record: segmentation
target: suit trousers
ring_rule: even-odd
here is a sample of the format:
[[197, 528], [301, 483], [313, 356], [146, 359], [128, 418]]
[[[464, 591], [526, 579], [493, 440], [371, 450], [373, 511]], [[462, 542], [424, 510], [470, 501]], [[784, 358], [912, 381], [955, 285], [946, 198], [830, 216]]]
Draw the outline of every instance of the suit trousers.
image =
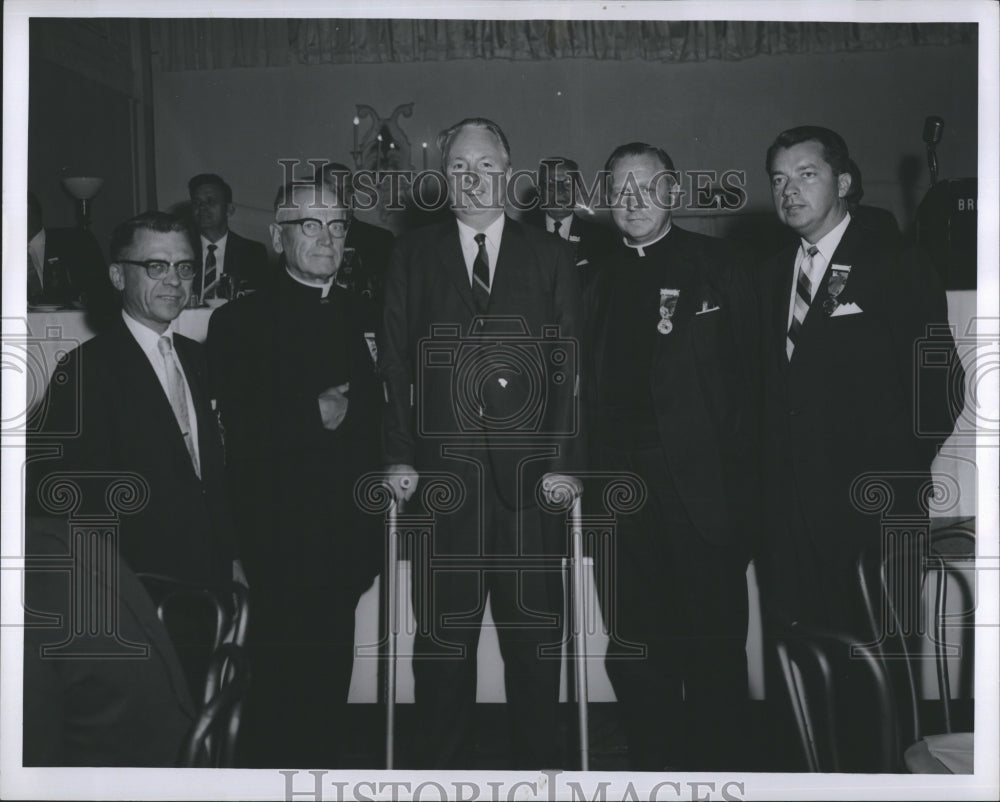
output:
[[536, 507], [516, 511], [505, 506], [496, 495], [488, 468], [482, 469], [482, 482], [467, 482], [465, 502], [451, 514], [437, 514], [429, 547], [412, 554], [413, 604], [418, 623], [413, 664], [418, 732], [408, 762], [421, 769], [472, 769], [477, 682], [477, 650], [487, 597], [496, 628], [504, 667], [504, 679], [511, 738], [510, 769], [556, 767], [561, 761], [558, 719], [562, 593], [559, 557], [544, 557], [542, 514]]
[[745, 647], [748, 622], [746, 560], [734, 549], [707, 543], [692, 523], [677, 492], [662, 448], [658, 445], [624, 451], [605, 447], [600, 454], [602, 470], [636, 472], [645, 482], [649, 494], [639, 510], [617, 518], [611, 558], [598, 565], [604, 618], [613, 626], [605, 665], [616, 694], [627, 734], [630, 766], [633, 770], [662, 770], [667, 766], [693, 770], [733, 769], [742, 759], [747, 713], [748, 679]]

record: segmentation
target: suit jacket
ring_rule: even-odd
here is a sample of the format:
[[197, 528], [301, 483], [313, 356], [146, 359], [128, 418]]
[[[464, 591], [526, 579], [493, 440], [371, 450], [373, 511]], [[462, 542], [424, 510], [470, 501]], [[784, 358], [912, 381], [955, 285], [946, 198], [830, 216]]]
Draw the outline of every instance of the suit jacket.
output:
[[[575, 265], [581, 270], [581, 284], [585, 285], [596, 270], [598, 263], [614, 250], [621, 240], [615, 231], [597, 222], [582, 217], [575, 213], [569, 216], [570, 226], [568, 243], [574, 248]], [[546, 227], [545, 214], [540, 208], [534, 208], [523, 217], [525, 222], [544, 231]]]
[[[352, 493], [357, 477], [379, 467], [378, 436], [382, 398], [372, 352], [363, 332], [369, 315], [365, 299], [334, 286], [324, 304], [319, 289], [298, 284], [283, 270], [259, 291], [217, 308], [210, 319], [207, 343], [214, 390], [224, 429], [231, 498], [243, 543], [241, 549], [252, 588], [307, 584], [340, 593], [347, 582], [353, 593], [365, 589], [381, 566], [374, 561], [382, 539], [377, 532], [367, 536]], [[350, 382], [347, 416], [335, 431], [322, 426], [317, 397], [327, 387]]]
[[[56, 303], [68, 305], [80, 301], [86, 308], [105, 311], [116, 303], [116, 296], [107, 273], [107, 266], [100, 246], [93, 234], [86, 228], [46, 228], [43, 273], [43, 293], [41, 297], [28, 299], [29, 303]], [[29, 264], [28, 269], [33, 270], [33, 266]]]
[[[785, 348], [789, 302], [798, 243], [767, 262], [760, 276], [764, 331], [765, 431], [763, 472], [766, 478], [765, 503], [775, 547], [780, 547], [780, 536], [810, 538], [820, 553], [854, 553], [863, 545], [877, 542], [881, 524], [877, 511], [864, 513], [860, 497], [852, 502], [851, 489], [854, 479], [869, 471], [894, 471], [895, 501], [887, 514], [921, 513], [916, 491], [963, 404], [963, 375], [947, 325], [946, 297], [932, 266], [919, 250], [902, 246], [897, 237], [868, 228], [852, 218], [830, 263], [852, 268], [838, 302], [855, 304], [861, 313], [832, 316], [824, 309], [832, 267], [828, 266], [803, 325], [790, 363]], [[928, 325], [946, 326], [928, 337]], [[949, 378], [957, 394], [949, 395]]]
[[206, 389], [206, 369], [201, 345], [175, 332], [174, 347], [185, 374], [197, 416], [201, 479], [195, 472], [172, 408], [145, 354], [120, 317], [116, 325], [73, 350], [64, 364], [58, 366], [47, 391], [43, 424], [32, 442], [35, 446], [59, 446], [62, 456], [30, 463], [29, 502], [37, 504], [38, 483], [47, 473], [69, 471], [80, 474], [84, 507], [91, 512], [107, 514], [103, 479], [94, 484], [84, 474], [126, 471], [138, 474], [148, 487], [148, 502], [136, 511], [121, 514], [119, 551], [135, 572], [152, 572], [201, 583], [227, 583], [231, 578], [234, 550], [232, 526], [225, 498], [222, 448], [216, 421]]
[[[345, 248], [354, 249], [357, 261], [351, 265], [345, 264], [341, 269], [348, 268], [352, 275], [343, 277], [348, 281], [349, 288], [364, 295], [373, 302], [372, 308], [377, 309], [382, 299], [382, 289], [389, 264], [395, 239], [391, 231], [354, 218], [350, 225], [345, 242]], [[342, 278], [338, 274], [338, 281]]]
[[[648, 379], [655, 410], [657, 429], [675, 487], [692, 522], [705, 540], [714, 545], [737, 545], [750, 554], [758, 518], [756, 456], [759, 445], [759, 383], [755, 364], [759, 338], [755, 297], [746, 258], [727, 242], [674, 227], [662, 243], [671, 277], [669, 287], [681, 290], [672, 319], [674, 327], [670, 334], [657, 336]], [[607, 380], [609, 308], [618, 262], [626, 252], [624, 244], [600, 266], [587, 289], [585, 307], [585, 398], [588, 421], [596, 422], [615, 397], [631, 390], [610, 385]], [[601, 471], [599, 448], [594, 443], [590, 468]], [[645, 258], [658, 258], [653, 252]]]
[[[441, 449], [448, 445], [487, 450], [493, 488], [511, 509], [533, 505], [535, 481], [546, 471], [572, 472], [582, 467], [583, 454], [575, 392], [581, 320], [579, 283], [570, 248], [558, 239], [508, 218], [505, 222], [486, 319], [477, 314], [455, 219], [416, 230], [398, 239], [386, 281], [383, 322], [379, 338], [379, 362], [388, 401], [384, 420], [383, 455], [386, 464], [411, 464], [420, 472], [439, 470], [460, 472], [458, 461], [442, 458]], [[518, 461], [526, 452], [503, 447], [512, 443], [539, 448], [551, 455], [528, 463], [518, 483]]]
[[223, 265], [223, 273], [234, 275], [237, 280], [245, 283], [248, 288], [256, 290], [265, 284], [271, 272], [265, 247], [263, 243], [245, 238], [230, 230], [227, 239], [225, 257]]
[[[59, 615], [58, 625], [38, 626], [38, 619], [25, 614], [23, 762], [25, 766], [107, 766], [170, 767], [176, 765], [183, 739], [194, 721], [194, 708], [177, 654], [145, 588], [119, 555], [112, 574], [101, 560], [74, 563], [89, 566], [91, 574], [78, 578], [81, 586], [110, 600], [116, 614], [115, 633], [81, 637], [73, 632], [75, 597], [71, 594], [70, 573], [62, 568], [44, 567], [44, 563], [73, 555], [67, 522], [51, 519], [27, 518], [25, 529], [25, 603], [35, 615]], [[65, 644], [62, 658], [42, 655], [42, 648]], [[135, 656], [134, 644], [147, 647], [147, 656]], [[131, 654], [131, 659], [121, 659], [122, 654]]]

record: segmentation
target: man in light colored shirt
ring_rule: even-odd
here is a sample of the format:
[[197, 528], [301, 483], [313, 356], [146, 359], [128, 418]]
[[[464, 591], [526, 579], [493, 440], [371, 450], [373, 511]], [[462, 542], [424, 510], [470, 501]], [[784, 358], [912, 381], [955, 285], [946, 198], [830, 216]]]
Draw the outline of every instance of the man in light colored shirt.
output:
[[[473, 768], [472, 739], [476, 706], [476, 653], [484, 607], [489, 599], [505, 664], [507, 700], [512, 724], [511, 768], [540, 768], [561, 763], [557, 703], [560, 662], [542, 648], [558, 643], [561, 590], [558, 557], [539, 568], [539, 559], [565, 553], [565, 544], [550, 543], [537, 500], [543, 476], [579, 491], [579, 481], [563, 475], [581, 468], [575, 416], [576, 343], [579, 331], [579, 280], [570, 249], [563, 241], [504, 216], [507, 185], [511, 172], [509, 146], [502, 130], [492, 121], [474, 117], [449, 128], [438, 137], [455, 220], [420, 228], [397, 240], [385, 287], [383, 323], [377, 350], [388, 402], [384, 418], [383, 455], [397, 499], [408, 501], [425, 481], [428, 492], [411, 499], [434, 512], [435, 527], [430, 550], [415, 559], [430, 580], [415, 589], [414, 608], [422, 618], [414, 658], [416, 709], [421, 734], [414, 754], [404, 754], [404, 762], [424, 768]], [[451, 482], [460, 503], [446, 509], [434, 509], [441, 481]], [[536, 360], [555, 349], [557, 358]]]
[[[883, 523], [879, 514], [858, 504], [866, 474], [876, 474], [892, 488], [892, 515], [926, 515], [921, 486], [929, 480], [930, 465], [963, 405], [963, 375], [947, 327], [946, 295], [925, 254], [848, 212], [853, 180], [848, 146], [837, 132], [818, 126], [801, 126], [781, 132], [767, 151], [766, 161], [777, 218], [798, 235], [798, 241], [768, 261], [761, 272], [764, 399], [763, 459], [765, 535], [758, 565], [764, 602], [771, 620], [845, 630], [865, 639], [872, 636], [855, 578], [855, 562], [862, 549], [879, 549]], [[917, 357], [923, 352], [935, 354], [925, 362]]]
[[200, 238], [202, 274], [195, 286], [201, 300], [223, 297], [229, 290], [219, 291], [227, 282], [219, 283], [223, 276], [229, 276], [233, 284], [233, 292], [249, 289], [256, 290], [264, 283], [269, 272], [266, 250], [262, 243], [242, 237], [229, 228], [229, 219], [236, 213], [231, 186], [216, 174], [204, 173], [192, 177], [188, 183], [189, 194], [193, 217]]

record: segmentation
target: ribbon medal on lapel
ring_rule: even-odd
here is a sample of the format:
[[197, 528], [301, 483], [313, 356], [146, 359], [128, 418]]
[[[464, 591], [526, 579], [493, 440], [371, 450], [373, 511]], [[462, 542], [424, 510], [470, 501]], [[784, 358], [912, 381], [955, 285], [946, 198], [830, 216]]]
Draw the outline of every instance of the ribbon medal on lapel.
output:
[[671, 319], [675, 311], [680, 294], [679, 290], [666, 288], [661, 288], [659, 307], [660, 320], [657, 326], [657, 331], [663, 335], [669, 334], [673, 329], [673, 324]]
[[823, 302], [824, 313], [828, 316], [832, 315], [840, 303], [838, 299], [847, 283], [851, 269], [850, 265], [831, 264], [830, 275], [827, 282], [827, 296]]

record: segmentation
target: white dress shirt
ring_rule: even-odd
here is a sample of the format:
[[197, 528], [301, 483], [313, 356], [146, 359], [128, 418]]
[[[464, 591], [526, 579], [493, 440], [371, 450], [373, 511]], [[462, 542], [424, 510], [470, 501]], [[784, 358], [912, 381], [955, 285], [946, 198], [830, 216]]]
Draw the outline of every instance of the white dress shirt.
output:
[[842, 221], [816, 243], [809, 243], [805, 239], [801, 239], [801, 246], [796, 256], [795, 269], [793, 273], [790, 293], [788, 315], [786, 323], [786, 331], [791, 327], [798, 277], [808, 249], [815, 245], [817, 251], [812, 261], [812, 269], [808, 275], [811, 285], [811, 301], [815, 298], [819, 284], [838, 246], [847, 227], [851, 220], [851, 216], [848, 212]]
[[227, 232], [218, 240], [213, 243], [203, 235], [200, 235], [200, 239], [202, 248], [202, 264], [204, 265], [208, 257], [208, 246], [213, 244], [217, 247], [214, 252], [216, 259], [216, 277], [221, 276], [224, 271], [225, 257], [226, 247], [228, 239], [228, 229]]
[[486, 247], [489, 264], [490, 287], [493, 287], [495, 273], [505, 219], [506, 215], [502, 214], [482, 232], [474, 229], [456, 218], [462, 250], [466, 265], [470, 287], [472, 286], [473, 266], [479, 247], [475, 240], [476, 233], [485, 233], [486, 237]]
[[555, 226], [556, 221], [560, 223], [560, 227], [557, 233], [563, 240], [568, 240], [573, 221], [573, 214], [567, 215], [564, 219], [557, 221], [546, 213], [545, 218], [546, 231], [550, 233], [556, 233]]
[[[161, 336], [169, 336], [173, 344], [173, 324], [161, 335], [130, 316], [124, 309], [121, 314], [128, 329], [137, 342], [149, 361], [161, 385], [165, 396], [169, 403], [169, 394], [163, 356], [159, 351], [158, 344]], [[190, 428], [190, 434], [194, 450], [200, 465], [200, 455], [198, 435], [198, 422], [188, 381], [182, 364], [174, 348], [173, 352], [176, 363], [187, 389], [186, 395]]]

